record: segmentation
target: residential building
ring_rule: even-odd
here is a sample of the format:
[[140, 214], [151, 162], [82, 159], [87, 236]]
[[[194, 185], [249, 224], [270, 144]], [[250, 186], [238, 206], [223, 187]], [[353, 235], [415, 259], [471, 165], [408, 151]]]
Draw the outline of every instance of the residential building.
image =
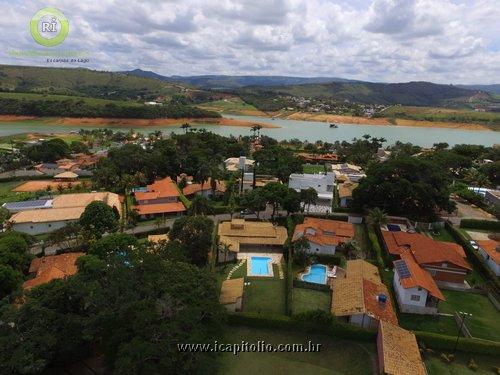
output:
[[223, 281], [221, 288], [221, 292], [219, 298], [220, 302], [228, 311], [233, 312], [242, 311], [242, 303], [244, 287], [244, 278], [237, 278]]
[[316, 154], [310, 153], [301, 152], [296, 154], [299, 157], [305, 162], [310, 163], [330, 163], [335, 162], [339, 159], [338, 158], [337, 154], [333, 153]]
[[[187, 197], [191, 197], [195, 195], [202, 195], [206, 197], [210, 197], [214, 193], [212, 189], [212, 182], [210, 177], [202, 184], [193, 182], [193, 177], [185, 174], [181, 174], [177, 179], [177, 184], [185, 177], [187, 184], [183, 189], [183, 194]], [[226, 185], [224, 181], [220, 180], [216, 180], [215, 193], [216, 195], [220, 195], [225, 193], [226, 189]]]
[[311, 254], [326, 254], [331, 255], [335, 254], [336, 247], [353, 239], [355, 234], [355, 229], [353, 224], [347, 222], [307, 217], [304, 220], [303, 224], [299, 224], [295, 227], [295, 231], [292, 240], [294, 242], [301, 238], [305, 237], [309, 244], [308, 252]]
[[299, 192], [302, 190], [306, 190], [309, 188], [313, 188], [317, 192], [318, 196], [318, 200], [317, 204], [329, 205], [331, 208], [331, 204], [333, 197], [333, 193], [334, 177], [332, 172], [329, 172], [325, 174], [291, 174], [289, 180], [289, 187]]
[[411, 254], [407, 253], [402, 253], [401, 259], [394, 261], [394, 271], [393, 285], [397, 300], [401, 311], [406, 313], [429, 314], [438, 314], [438, 302], [446, 300], [429, 272], [418, 265]]
[[156, 181], [149, 185], [142, 191], [135, 191], [134, 194], [137, 203], [135, 207], [139, 215], [144, 218], [155, 216], [178, 215], [186, 210], [183, 204], [179, 200], [180, 195], [177, 187], [170, 177], [166, 177]]
[[248, 252], [281, 252], [288, 235], [285, 227], [281, 226], [277, 226], [270, 222], [247, 221], [243, 219], [233, 219], [230, 221], [220, 222], [218, 226], [218, 231], [219, 243], [228, 246], [228, 251], [219, 250], [218, 257], [219, 261], [228, 261], [237, 259], [239, 253]]
[[335, 176], [335, 180], [350, 180], [354, 182], [358, 182], [362, 178], [367, 176], [363, 171], [362, 168], [356, 165], [347, 163], [343, 163], [341, 164], [332, 164], [332, 170]]
[[429, 237], [419, 233], [410, 233], [402, 231], [382, 231], [385, 249], [396, 259], [400, 259], [401, 254], [407, 253], [411, 254], [418, 265], [428, 271], [437, 283], [450, 283], [459, 286], [464, 286], [465, 278], [472, 268], [467, 261], [465, 253], [462, 247], [456, 243], [437, 241]]
[[331, 280], [332, 297], [331, 306], [331, 311], [333, 315], [343, 318], [348, 323], [368, 328], [374, 328], [378, 327], [379, 321], [388, 321], [397, 325], [397, 317], [393, 308], [389, 293], [386, 286], [382, 283], [377, 267], [361, 259], [347, 261], [345, 276]]
[[62, 172], [53, 176], [54, 179], [61, 181], [67, 181], [65, 182], [71, 181], [75, 181], [77, 180], [79, 176], [75, 173], [71, 171], [64, 171], [66, 172]]
[[105, 203], [111, 207], [116, 208], [117, 212], [121, 214], [121, 204], [118, 194], [107, 192], [95, 192], [93, 193], [69, 194], [61, 194], [52, 199], [52, 207], [34, 209], [22, 210], [14, 214], [10, 219], [13, 230], [34, 235], [52, 232], [78, 220], [88, 205], [94, 201], [100, 201]]
[[484, 240], [480, 241], [476, 241], [479, 247], [478, 251], [480, 255], [484, 258], [487, 265], [493, 272], [496, 276], [500, 276], [500, 242], [493, 240]]
[[379, 148], [377, 151], [377, 158], [380, 162], [384, 162], [384, 161], [388, 160], [391, 154], [391, 152], [386, 150], [383, 148]]
[[357, 188], [359, 184], [358, 183], [348, 180], [346, 181], [338, 184], [338, 190], [340, 205], [340, 207], [344, 208], [349, 207], [352, 201], [352, 195], [353, 191]]
[[255, 161], [251, 159], [249, 159], [245, 156], [240, 156], [239, 158], [235, 157], [228, 158], [224, 162], [226, 170], [231, 171], [235, 171], [252, 172]]
[[484, 196], [485, 201], [490, 204], [496, 206], [500, 206], [500, 191], [496, 190], [486, 190]]
[[377, 338], [378, 359], [379, 367], [379, 372], [388, 375], [426, 375], [425, 365], [422, 359], [415, 335], [412, 333], [396, 325], [386, 321], [380, 321]]
[[75, 253], [67, 253], [58, 255], [46, 256], [33, 259], [30, 265], [29, 274], [33, 274], [34, 277], [28, 280], [23, 283], [23, 289], [30, 289], [34, 287], [51, 281], [55, 279], [64, 279], [77, 273], [76, 260], [81, 256], [86, 255], [80, 251]]

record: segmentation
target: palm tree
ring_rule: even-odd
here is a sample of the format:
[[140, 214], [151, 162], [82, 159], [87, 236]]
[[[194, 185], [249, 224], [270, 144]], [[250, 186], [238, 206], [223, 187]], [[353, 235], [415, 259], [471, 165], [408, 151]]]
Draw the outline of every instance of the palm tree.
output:
[[233, 245], [229, 244], [230, 245], [223, 243], [218, 243], [217, 248], [219, 253], [223, 253], [224, 255], [224, 262], [228, 261], [227, 260], [227, 255], [231, 250], [231, 246]]
[[210, 214], [212, 210], [212, 208], [209, 199], [204, 196], [200, 195], [196, 195], [193, 199], [190, 206], [189, 211], [193, 216], [202, 216]]
[[378, 226], [387, 224], [388, 220], [388, 216], [387, 215], [384, 211], [377, 207], [376, 207], [368, 211], [369, 212], [367, 218], [369, 224], [373, 226]]
[[188, 123], [185, 123], [181, 125], [181, 128], [184, 129], [185, 133], [189, 132], [188, 131], [191, 127], [192, 126]]

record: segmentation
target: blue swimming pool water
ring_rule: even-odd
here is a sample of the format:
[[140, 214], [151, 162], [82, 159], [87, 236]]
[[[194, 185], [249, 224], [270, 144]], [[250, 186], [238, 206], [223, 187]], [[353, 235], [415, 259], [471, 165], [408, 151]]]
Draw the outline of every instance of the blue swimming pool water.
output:
[[251, 271], [252, 275], [261, 276], [270, 276], [268, 264], [271, 260], [271, 258], [267, 257], [251, 257]]
[[322, 284], [326, 284], [327, 280], [326, 271], [327, 273], [327, 268], [325, 265], [317, 264], [316, 264], [311, 266], [309, 273], [305, 274], [302, 276], [302, 280], [307, 282], [314, 283]]

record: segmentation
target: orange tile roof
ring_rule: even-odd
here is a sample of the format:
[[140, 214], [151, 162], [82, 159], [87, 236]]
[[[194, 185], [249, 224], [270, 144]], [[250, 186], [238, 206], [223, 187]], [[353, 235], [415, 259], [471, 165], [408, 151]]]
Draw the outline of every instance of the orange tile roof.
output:
[[[355, 234], [354, 225], [347, 222], [306, 217], [303, 224], [296, 225], [292, 241], [295, 241], [304, 236], [311, 242], [323, 245], [338, 245], [347, 242], [353, 238]], [[311, 233], [308, 229], [313, 229], [315, 233]]]
[[[211, 179], [209, 178], [203, 185], [203, 190], [202, 188], [202, 184], [196, 183], [192, 183], [187, 185], [183, 190], [183, 194], [187, 196], [192, 195], [201, 191], [207, 191], [211, 190]], [[224, 181], [222, 181], [216, 180], [216, 191], [219, 192], [224, 193], [226, 190], [226, 186]]]
[[380, 341], [378, 341], [378, 345], [379, 356], [382, 360], [384, 368], [379, 370], [385, 374], [394, 375], [425, 375], [426, 371], [421, 357], [416, 338], [414, 334], [397, 326], [387, 322], [381, 321], [379, 328]]
[[135, 207], [140, 215], [167, 213], [183, 212], [186, 210], [184, 206], [181, 202], [173, 202], [171, 203], [147, 204], [140, 205], [136, 205]]
[[[390, 299], [390, 295], [385, 285], [381, 283], [375, 283], [367, 279], [363, 279], [363, 288], [364, 300], [365, 308], [368, 313], [373, 316], [378, 320], [388, 321], [393, 323], [398, 324], [397, 316], [396, 315]], [[384, 303], [378, 301], [378, 296], [383, 293], [387, 298], [386, 302]]]
[[463, 249], [460, 245], [454, 243], [448, 242], [437, 241], [422, 234], [417, 233], [382, 231], [383, 237], [389, 252], [393, 255], [400, 255], [405, 252], [410, 251], [419, 265], [426, 264], [448, 262], [465, 269], [471, 270], [472, 268], [465, 259], [465, 253]]
[[179, 197], [179, 192], [175, 184], [169, 176], [165, 178], [160, 180], [156, 180], [153, 184], [147, 185], [147, 192], [136, 192], [135, 196], [137, 200], [152, 200], [161, 198], [174, 197]]
[[23, 283], [23, 288], [28, 289], [48, 282], [54, 279], [61, 279], [73, 275], [77, 272], [76, 261], [79, 257], [86, 254], [79, 252], [77, 253], [69, 253], [38, 258], [33, 259], [30, 265], [29, 273], [36, 273], [35, 277]]
[[412, 255], [408, 253], [401, 254], [401, 259], [394, 262], [395, 266], [399, 262], [404, 262], [406, 265], [410, 273], [410, 276], [404, 278], [400, 277], [400, 281], [402, 286], [406, 289], [411, 288], [420, 287], [426, 290], [433, 296], [441, 300], [445, 300], [444, 296], [439, 289], [436, 283], [429, 272], [418, 265], [414, 260]]
[[477, 244], [496, 262], [494, 263], [500, 264], [500, 242], [493, 240], [480, 240], [482, 241], [477, 241]]

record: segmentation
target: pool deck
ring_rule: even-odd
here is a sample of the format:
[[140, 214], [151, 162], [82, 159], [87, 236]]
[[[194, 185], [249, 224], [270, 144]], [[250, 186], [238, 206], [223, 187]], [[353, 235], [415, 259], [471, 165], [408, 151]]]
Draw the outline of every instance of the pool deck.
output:
[[[247, 260], [246, 264], [247, 268], [247, 276], [256, 277], [274, 277], [273, 268], [272, 264], [277, 264], [281, 263], [283, 259], [283, 255], [278, 253], [237, 253], [237, 259], [240, 260], [245, 259]], [[268, 263], [269, 271], [269, 275], [256, 275], [252, 274], [251, 263], [251, 257], [267, 257], [272, 260]]]

